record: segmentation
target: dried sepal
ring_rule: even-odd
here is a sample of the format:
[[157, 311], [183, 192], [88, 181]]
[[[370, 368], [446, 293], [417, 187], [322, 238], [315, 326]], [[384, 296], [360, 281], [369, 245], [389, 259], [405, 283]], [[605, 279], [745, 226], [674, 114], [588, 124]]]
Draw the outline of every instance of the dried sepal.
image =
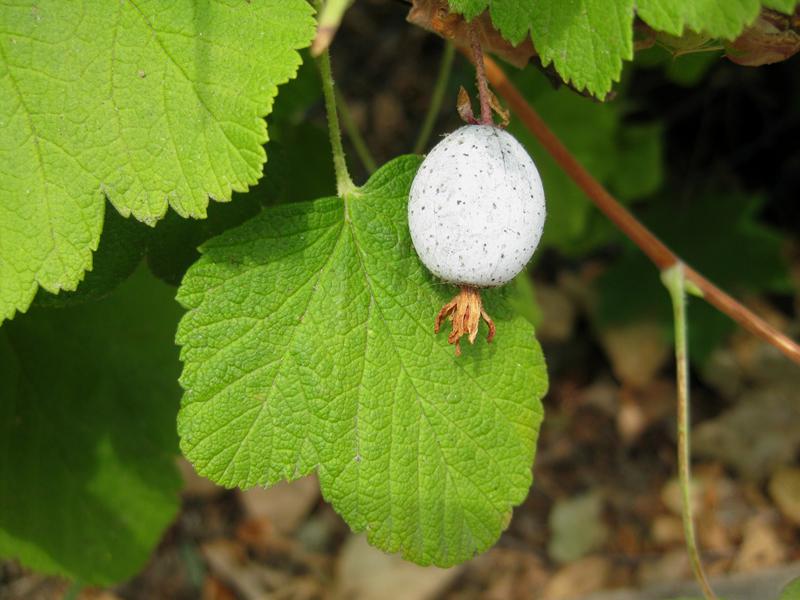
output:
[[510, 112], [504, 107], [502, 105], [496, 95], [489, 88], [489, 102], [492, 109], [501, 119], [500, 127], [506, 128], [510, 122]]
[[[464, 87], [460, 85], [457, 101], [457, 110], [459, 115], [464, 122], [468, 124], [478, 124], [479, 122], [474, 115], [471, 98]], [[502, 106], [497, 96], [489, 89], [489, 103], [494, 113], [500, 117], [501, 122], [498, 126], [502, 128], [506, 128], [510, 121], [510, 112]]]
[[449, 318], [452, 323], [451, 332], [448, 337], [448, 343], [455, 346], [455, 356], [461, 356], [460, 338], [466, 335], [470, 344], [475, 344], [481, 319], [485, 321], [489, 329], [487, 339], [489, 343], [493, 340], [496, 330], [493, 320], [483, 308], [481, 296], [477, 288], [469, 286], [462, 286], [459, 293], [448, 303], [443, 307], [435, 319], [434, 332], [438, 334], [444, 320]]
[[460, 87], [457, 99], [457, 110], [459, 115], [464, 122], [470, 124], [477, 124], [478, 121], [475, 118], [470, 97], [464, 86], [460, 86]]

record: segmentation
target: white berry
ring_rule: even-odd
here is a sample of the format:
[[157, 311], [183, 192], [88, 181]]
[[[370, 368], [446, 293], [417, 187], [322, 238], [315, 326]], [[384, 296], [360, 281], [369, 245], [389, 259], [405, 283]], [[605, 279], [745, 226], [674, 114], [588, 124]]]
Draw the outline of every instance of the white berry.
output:
[[515, 277], [529, 261], [541, 238], [545, 217], [544, 193], [539, 173], [530, 157], [520, 143], [506, 131], [492, 125], [466, 125], [447, 136], [433, 148], [423, 162], [412, 184], [408, 207], [409, 228], [414, 246], [420, 259], [433, 274], [448, 282], [463, 286], [490, 287], [502, 285]]

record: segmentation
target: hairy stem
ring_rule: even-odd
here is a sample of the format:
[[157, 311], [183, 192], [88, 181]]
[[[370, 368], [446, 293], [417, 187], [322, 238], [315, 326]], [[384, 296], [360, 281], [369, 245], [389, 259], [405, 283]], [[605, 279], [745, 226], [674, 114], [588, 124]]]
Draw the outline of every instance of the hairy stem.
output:
[[[548, 127], [495, 62], [488, 57], [485, 62], [487, 75], [497, 93], [503, 98], [526, 127], [552, 156], [562, 169], [584, 192], [592, 202], [662, 270], [683, 261], [616, 200], [578, 161]], [[749, 331], [774, 346], [795, 363], [800, 364], [800, 345], [776, 329], [690, 267], [684, 265], [684, 275], [687, 281], [700, 292], [705, 300]]]
[[455, 46], [450, 42], [446, 41], [437, 77], [432, 94], [430, 103], [416, 142], [413, 149], [413, 154], [420, 154], [425, 148], [429, 140], [437, 118], [440, 112], [450, 75], [455, 54]]
[[376, 170], [377, 164], [357, 126], [352, 116], [345, 98], [337, 89], [336, 92], [336, 98], [337, 104], [345, 130], [360, 160], [365, 168], [370, 174]]
[[476, 73], [476, 80], [478, 89], [481, 113], [480, 123], [486, 125], [493, 124], [491, 104], [487, 80], [487, 75], [484, 61], [484, 57], [475, 21], [468, 25], [470, 43], [472, 52], [472, 58], [475, 65]]
[[339, 123], [329, 51], [325, 49], [316, 60], [320, 72], [328, 122], [328, 128], [333, 158], [338, 194], [342, 198], [356, 189], [347, 167], [345, 154], [342, 142], [341, 132]]
[[669, 291], [673, 307], [675, 338], [675, 347], [678, 402], [677, 406], [678, 464], [682, 504], [682, 515], [685, 543], [695, 577], [702, 590], [706, 600], [718, 600], [711, 588], [704, 571], [700, 557], [695, 534], [691, 493], [690, 418], [688, 364], [685, 275], [683, 264], [679, 262], [661, 272], [662, 281]]

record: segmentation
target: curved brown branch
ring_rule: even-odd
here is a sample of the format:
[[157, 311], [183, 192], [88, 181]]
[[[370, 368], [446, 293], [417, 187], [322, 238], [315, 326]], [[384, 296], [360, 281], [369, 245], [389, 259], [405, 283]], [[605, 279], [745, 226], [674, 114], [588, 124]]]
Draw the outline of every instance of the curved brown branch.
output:
[[[487, 78], [498, 94], [504, 99], [526, 127], [539, 141], [564, 171], [586, 194], [595, 205], [650, 258], [653, 263], [662, 271], [679, 261], [684, 262], [614, 198], [579, 162], [549, 128], [495, 62], [490, 57], [484, 57]], [[749, 331], [773, 345], [795, 363], [800, 364], [800, 345], [776, 329], [696, 271], [686, 265], [684, 277], [701, 291], [705, 300]]]

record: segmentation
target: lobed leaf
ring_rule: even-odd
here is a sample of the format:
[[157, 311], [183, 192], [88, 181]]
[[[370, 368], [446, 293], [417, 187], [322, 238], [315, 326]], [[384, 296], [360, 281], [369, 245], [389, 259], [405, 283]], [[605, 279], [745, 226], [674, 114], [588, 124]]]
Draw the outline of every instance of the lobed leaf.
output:
[[504, 38], [516, 45], [531, 33], [534, 45], [544, 66], [553, 63], [560, 76], [579, 90], [584, 89], [601, 98], [610, 90], [613, 82], [619, 80], [623, 61], [633, 58], [633, 0], [549, 0], [538, 2], [517, 0], [449, 0], [450, 8], [470, 20], [488, 8], [493, 22]]
[[189, 310], [177, 329], [184, 369], [181, 382], [186, 390], [178, 420], [182, 448], [199, 472], [226, 486], [266, 485], [302, 476], [317, 468], [324, 495], [355, 531], [367, 531], [371, 543], [423, 564], [453, 565], [491, 546], [507, 523], [512, 509], [527, 495], [546, 379], [543, 358], [529, 322], [514, 315], [501, 291], [486, 293], [486, 303], [498, 326], [494, 344], [480, 339], [457, 359], [445, 336], [432, 334], [433, 317], [455, 291], [434, 281], [412, 251], [406, 213], [408, 189], [421, 159], [403, 156], [380, 169], [362, 189], [344, 199], [332, 198], [269, 207], [263, 214], [203, 245], [201, 258], [186, 274], [178, 298]]
[[488, 9], [493, 24], [506, 40], [517, 46], [530, 34], [543, 66], [553, 64], [560, 77], [578, 90], [585, 90], [602, 99], [611, 91], [613, 83], [620, 80], [623, 61], [633, 59], [633, 27], [635, 14], [655, 30], [679, 37], [691, 31], [701, 32], [711, 38], [734, 39], [757, 18], [762, 6], [791, 14], [798, 0], [731, 0], [724, 2], [714, 0], [575, 0], [449, 0], [450, 9], [469, 21]]
[[74, 289], [92, 263], [102, 227], [105, 195], [120, 213], [153, 224], [172, 206], [181, 216], [204, 217], [209, 196], [222, 202], [258, 181], [266, 157], [262, 147], [267, 138], [264, 116], [269, 113], [278, 86], [293, 76], [301, 60], [296, 50], [309, 44], [314, 32], [312, 9], [304, 0], [255, 0], [249, 3], [230, 0], [182, 0], [168, 4], [149, 0], [110, 2], [12, 1], [0, 1], [0, 156], [0, 321], [11, 318], [17, 310], [26, 310], [39, 286], [51, 292]]

